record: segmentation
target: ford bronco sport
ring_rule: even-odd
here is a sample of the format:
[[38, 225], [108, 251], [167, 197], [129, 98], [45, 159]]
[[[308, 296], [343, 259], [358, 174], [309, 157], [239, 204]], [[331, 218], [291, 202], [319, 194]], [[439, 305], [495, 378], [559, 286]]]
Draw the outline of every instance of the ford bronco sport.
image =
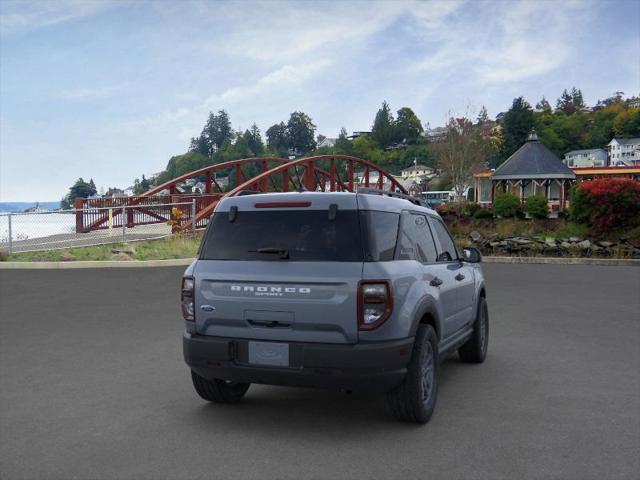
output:
[[195, 392], [210, 402], [238, 403], [252, 383], [275, 385], [324, 387], [352, 391], [386, 392], [392, 412], [400, 420], [422, 423], [429, 421], [436, 403], [438, 364], [446, 356], [457, 351], [462, 361], [479, 363], [485, 360], [488, 342], [488, 311], [479, 251], [469, 248], [460, 256], [440, 216], [411, 197], [369, 190], [357, 193], [306, 192], [257, 194], [225, 198], [219, 203], [205, 233], [198, 258], [187, 269], [182, 280], [181, 303], [186, 327], [183, 338], [184, 359], [190, 368]]

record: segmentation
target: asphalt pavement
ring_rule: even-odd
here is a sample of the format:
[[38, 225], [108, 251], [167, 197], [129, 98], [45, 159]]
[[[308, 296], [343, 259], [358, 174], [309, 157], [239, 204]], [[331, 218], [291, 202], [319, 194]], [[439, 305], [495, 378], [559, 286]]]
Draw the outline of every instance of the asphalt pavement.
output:
[[0, 270], [0, 479], [81, 479], [335, 479], [636, 479], [640, 474], [640, 268], [569, 265], [485, 265], [491, 321], [489, 356], [483, 365], [464, 365], [453, 357], [439, 371], [440, 388], [437, 409], [430, 423], [423, 427], [395, 422], [382, 396], [349, 395], [330, 391], [252, 385], [242, 404], [229, 406], [208, 404], [195, 395], [181, 352], [182, 321], [178, 309], [179, 281], [183, 268], [52, 270]]

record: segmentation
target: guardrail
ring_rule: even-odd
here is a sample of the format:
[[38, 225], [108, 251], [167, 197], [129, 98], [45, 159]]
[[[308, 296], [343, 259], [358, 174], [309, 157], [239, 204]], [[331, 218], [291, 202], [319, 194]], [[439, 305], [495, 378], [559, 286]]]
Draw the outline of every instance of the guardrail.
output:
[[[192, 232], [207, 225], [198, 225], [197, 217], [198, 200], [194, 198], [189, 201], [140, 205], [116, 205], [65, 210], [0, 214], [0, 249], [11, 253], [58, 249], [154, 239], [170, 235], [178, 230]], [[99, 221], [100, 225], [93, 228], [89, 227]]]

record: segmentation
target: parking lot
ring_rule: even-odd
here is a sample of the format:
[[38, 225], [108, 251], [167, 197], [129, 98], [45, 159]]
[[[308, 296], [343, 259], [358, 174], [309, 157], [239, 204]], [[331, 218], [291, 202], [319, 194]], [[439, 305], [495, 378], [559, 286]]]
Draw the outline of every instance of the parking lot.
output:
[[181, 356], [182, 321], [178, 310], [178, 288], [182, 268], [148, 268], [56, 270], [0, 270], [0, 478], [85, 479], [269, 478], [314, 479], [347, 478], [385, 478], [507, 479], [528, 478], [589, 479], [637, 478], [640, 464], [640, 268], [555, 265], [520, 265], [486, 264], [485, 269], [491, 318], [489, 357], [484, 365], [466, 365], [452, 357], [440, 370], [440, 390], [435, 415], [426, 427], [395, 422], [381, 396], [350, 395], [329, 391], [252, 386], [243, 403], [234, 406], [208, 405], [195, 394]]

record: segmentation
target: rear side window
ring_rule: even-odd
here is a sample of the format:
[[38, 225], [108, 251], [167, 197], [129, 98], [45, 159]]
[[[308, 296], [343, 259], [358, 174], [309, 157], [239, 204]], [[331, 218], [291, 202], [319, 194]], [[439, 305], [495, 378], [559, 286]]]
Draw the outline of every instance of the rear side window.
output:
[[238, 211], [233, 222], [229, 221], [229, 212], [215, 213], [207, 230], [206, 237], [201, 250], [200, 258], [204, 260], [218, 260], [305, 261], [363, 261], [363, 252], [357, 210], [338, 210], [335, 219], [330, 220], [328, 210], [287, 210], [285, 211]]
[[433, 230], [433, 232], [437, 239], [439, 244], [438, 255], [438, 261], [446, 262], [456, 260], [458, 259], [458, 254], [454, 243], [448, 231], [440, 219], [432, 218], [430, 219]]
[[399, 219], [400, 215], [397, 213], [378, 211], [361, 211], [360, 214], [363, 242], [365, 246], [366, 261], [390, 261], [394, 259], [394, 254], [397, 240]]
[[431, 263], [436, 261], [436, 249], [432, 235], [426, 217], [421, 214], [414, 214], [407, 212], [402, 215], [402, 225], [400, 237], [398, 259], [401, 260], [416, 260], [422, 263]]

